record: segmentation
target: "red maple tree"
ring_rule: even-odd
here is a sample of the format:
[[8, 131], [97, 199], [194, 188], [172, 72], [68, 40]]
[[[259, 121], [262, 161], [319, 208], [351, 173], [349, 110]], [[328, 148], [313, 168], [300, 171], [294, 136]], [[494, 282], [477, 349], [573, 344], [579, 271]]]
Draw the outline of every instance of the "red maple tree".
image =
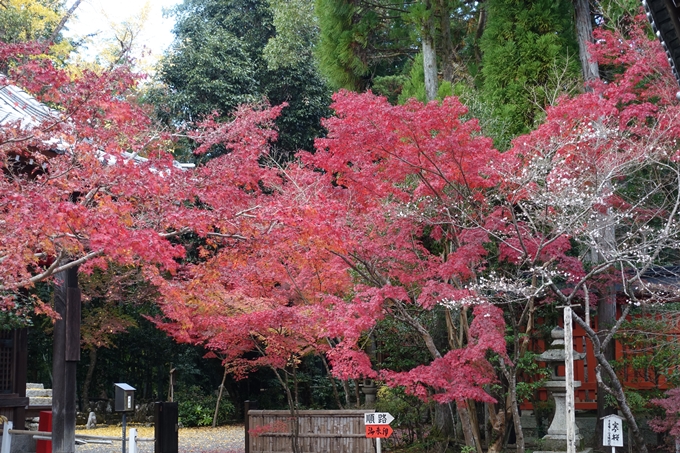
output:
[[[41, 56], [42, 46], [27, 45], [5, 45], [0, 48], [0, 58], [7, 69], [2, 85], [19, 113], [5, 121], [0, 131], [0, 162], [4, 177], [0, 179], [0, 217], [3, 241], [0, 245], [0, 286], [3, 308], [14, 305], [13, 292], [49, 278], [56, 272], [78, 265], [85, 271], [114, 262], [123, 266], [141, 266], [153, 277], [163, 273], [175, 273], [186, 250], [174, 238], [188, 230], [203, 238], [209, 233], [228, 235], [231, 219], [238, 223], [239, 211], [251, 209], [244, 185], [262, 178], [257, 166], [244, 159], [231, 159], [242, 166], [211, 164], [196, 172], [182, 171], [165, 148], [173, 137], [155, 127], [146, 109], [135, 101], [136, 85], [141, 77], [123, 66], [99, 73], [86, 70], [74, 75]], [[268, 140], [268, 128], [258, 124], [267, 121], [262, 109], [238, 114], [243, 147], [250, 152], [260, 139]], [[210, 212], [195, 204], [197, 198], [212, 204]], [[250, 175], [242, 172], [249, 167]]]
[[[342, 379], [381, 376], [393, 385], [406, 385], [421, 397], [442, 402], [457, 401], [466, 409], [468, 399], [495, 401], [483, 388], [496, 378], [486, 353], [505, 354], [503, 313], [464, 287], [485, 264], [487, 234], [472, 221], [464, 226], [450, 220], [461, 210], [483, 213], [486, 202], [484, 192], [496, 184], [488, 164], [499, 157], [488, 139], [480, 136], [476, 121], [462, 119], [467, 110], [453, 97], [440, 104], [392, 106], [382, 97], [341, 92], [335, 98], [336, 117], [327, 120], [328, 137], [318, 140], [317, 151], [284, 168], [258, 169], [267, 174], [245, 190], [243, 196], [250, 199], [251, 209], [242, 208], [238, 233], [219, 237], [219, 241], [202, 247], [202, 261], [183, 267], [176, 279], [157, 282], [164, 295], [162, 305], [167, 323], [161, 325], [179, 340], [201, 344], [225, 356], [233, 371], [242, 375], [253, 367], [266, 366], [278, 371], [293, 371], [302, 356], [313, 353], [327, 356], [333, 375]], [[383, 317], [394, 317], [419, 333], [431, 354], [431, 362], [408, 372], [379, 371], [363, 348], [366, 336]], [[441, 303], [466, 313], [474, 304], [472, 325], [462, 327], [464, 341], [447, 354], [418, 316]], [[426, 244], [425, 239], [444, 248], [445, 254]], [[230, 156], [216, 158], [214, 166]]]
[[[664, 294], [645, 284], [644, 273], [680, 242], [674, 220], [678, 210], [677, 178], [678, 106], [672, 101], [676, 91], [661, 52], [636, 27], [626, 36], [603, 34], [592, 54], [625, 70], [625, 74], [548, 110], [545, 122], [529, 135], [516, 138], [510, 151], [500, 155], [457, 99], [395, 106], [372, 94], [337, 93], [334, 98], [335, 116], [324, 121], [328, 136], [318, 140], [315, 153], [301, 153], [289, 166], [266, 165], [270, 141], [277, 137], [271, 123], [283, 107], [242, 107], [228, 123], [206, 120], [192, 134], [202, 154], [221, 148], [224, 152], [193, 171], [179, 171], [164, 148], [167, 137], [155, 130], [144, 109], [125, 98], [136, 79], [124, 67], [105, 74], [87, 73], [73, 79], [28, 48], [4, 50], [11, 80], [54, 108], [54, 113], [37, 126], [7, 125], [0, 136], [0, 158], [5, 176], [0, 183], [3, 242], [0, 246], [3, 304], [12, 304], [11, 291], [49, 277], [55, 271], [71, 265], [106, 266], [109, 261], [142, 267], [147, 278], [159, 289], [164, 318], [156, 321], [179, 341], [201, 344], [219, 353], [240, 377], [256, 366], [276, 369], [283, 384], [305, 354], [323, 354], [335, 376], [381, 378], [391, 385], [402, 385], [420, 397], [457, 405], [470, 446], [474, 441], [469, 399], [494, 403], [484, 387], [497, 378], [490, 360], [492, 356], [509, 384], [518, 374], [506, 352], [503, 311], [491, 303], [520, 304], [522, 314], [510, 317], [517, 328], [531, 334], [535, 304], [556, 301], [565, 304], [595, 300], [594, 286], [618, 282], [631, 302], [660, 299]], [[381, 369], [363, 347], [372, 329], [387, 316], [417, 332], [431, 358], [410, 371]], [[491, 411], [496, 437], [502, 440], [507, 413], [518, 423], [516, 397]], [[446, 320], [447, 340], [439, 343], [422, 318], [441, 306]], [[611, 389], [627, 417], [625, 396], [619, 387]], [[601, 344], [596, 343], [596, 355], [604, 372], [616, 376], [599, 357]], [[55, 152], [55, 139], [66, 146]], [[515, 351], [527, 347], [516, 340]]]

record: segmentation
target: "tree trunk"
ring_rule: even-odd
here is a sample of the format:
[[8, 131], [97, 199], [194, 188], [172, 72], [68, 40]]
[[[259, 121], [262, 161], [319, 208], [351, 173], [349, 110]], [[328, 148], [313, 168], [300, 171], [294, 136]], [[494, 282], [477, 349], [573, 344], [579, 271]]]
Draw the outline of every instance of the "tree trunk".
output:
[[455, 437], [453, 418], [452, 413], [452, 409], [450, 403], [443, 404], [435, 404], [435, 425], [440, 434], [447, 437]]
[[54, 42], [59, 34], [63, 29], [70, 18], [71, 18], [82, 1], [83, 0], [76, 0], [63, 17], [53, 31], [49, 39], [49, 42], [52, 43]]
[[506, 400], [506, 407], [510, 407], [515, 432], [516, 442], [516, 449], [517, 453], [524, 453], [525, 449], [524, 440], [516, 392], [516, 365], [508, 368], [503, 359], [501, 358], [500, 363], [502, 371], [508, 381], [508, 396]]
[[[619, 379], [606, 356], [601, 346], [602, 344], [597, 333], [589, 326], [576, 314], [572, 313], [573, 320], [583, 328], [588, 336], [592, 343], [595, 357], [598, 363], [597, 372], [597, 379], [600, 390], [603, 390], [615, 397], [623, 414], [626, 419], [639, 453], [648, 453], [647, 447], [638, 425], [627, 402], [623, 388]], [[600, 370], [604, 370], [612, 385], [604, 384]], [[618, 326], [628, 313], [628, 310], [624, 310], [624, 312], [619, 320], [613, 330], [618, 330]], [[607, 343], [611, 343], [612, 334], [608, 334]], [[598, 391], [598, 396], [602, 392]]]
[[574, 0], [575, 18], [577, 39], [579, 44], [579, 53], [583, 77], [587, 87], [589, 82], [599, 78], [599, 70], [597, 62], [593, 60], [588, 48], [588, 44], [592, 42], [592, 27], [589, 0]]
[[[638, 452], [643, 453], [648, 453], [647, 447], [635, 418], [627, 402], [624, 391], [616, 373], [607, 359], [602, 353], [594, 354], [599, 364], [598, 366], [605, 370], [611, 381], [611, 386], [606, 389], [608, 393], [615, 397], [621, 410], [625, 417], [629, 425], [629, 429], [633, 435], [633, 438]], [[599, 375], [598, 377], [598, 383], [600, 383]]]
[[505, 438], [506, 426], [506, 412], [504, 408], [500, 408], [496, 411], [494, 404], [488, 404], [488, 411], [491, 424], [491, 438], [487, 439], [488, 447], [487, 453], [501, 453], [503, 450], [503, 446]]
[[[475, 437], [475, 443], [479, 445], [477, 447], [481, 452], [482, 446], [481, 440], [482, 438], [480, 427], [482, 425], [480, 424], [478, 415], [477, 406], [477, 401], [470, 399], [467, 400], [467, 405], [469, 409], [470, 419], [472, 427], [473, 432]], [[486, 419], [484, 422], [486, 423]]]
[[517, 453], [525, 453], [525, 443], [523, 435], [523, 430], [521, 422], [521, 418], [519, 412], [519, 408], [516, 393], [516, 383], [514, 381], [510, 397], [511, 401], [511, 405], [512, 415], [515, 432], [516, 441], [515, 441]]
[[81, 411], [90, 413], [89, 396], [89, 389], [95, 369], [97, 360], [97, 348], [92, 345], [89, 349], [89, 362], [87, 371], [86, 376], [83, 383], [81, 395]]
[[335, 379], [332, 374], [328, 363], [323, 354], [320, 356], [326, 370], [328, 378], [330, 381], [336, 403], [339, 409], [344, 409], [344, 408], [341, 402]]
[[345, 405], [348, 409], [351, 405], [350, 390], [348, 380], [343, 380], [342, 383], [345, 397], [345, 401], [346, 403]]
[[430, 13], [423, 23], [422, 36], [422, 49], [424, 69], [424, 73], [426, 97], [428, 102], [432, 100], [436, 99], [438, 90], [437, 83], [437, 70], [436, 51], [434, 38], [435, 34], [433, 7], [430, 0], [426, 0], [425, 3], [426, 8]]
[[487, 16], [485, 6], [482, 4], [480, 7], [477, 26], [475, 36], [474, 50], [475, 58], [477, 64], [481, 64], [482, 59], [482, 55], [479, 46], [479, 42], [483, 34], [485, 28]]
[[[598, 299], [598, 337], [601, 345], [616, 322], [616, 289], [609, 285], [606, 290], [606, 294]], [[604, 386], [612, 385], [608, 375], [604, 375], [602, 385], [598, 384], [597, 399], [597, 414], [596, 437], [598, 441], [598, 446], [602, 447], [603, 417], [616, 413], [616, 408], [608, 406], [606, 399], [606, 393]], [[610, 342], [604, 347], [600, 346], [602, 356], [604, 360], [610, 361], [615, 359], [614, 343]]]
[[442, 79], [445, 81], [452, 83], [453, 81], [454, 57], [453, 46], [451, 40], [451, 26], [450, 13], [447, 0], [438, 0], [439, 25], [441, 36], [441, 43]]
[[225, 367], [223, 375], [223, 378], [219, 387], [219, 391], [217, 400], [213, 419], [212, 428], [215, 428], [217, 424], [217, 421], [220, 403], [224, 388], [225, 380], [226, 382], [227, 372], [227, 368]]
[[[467, 446], [475, 446], [477, 453], [482, 453], [479, 430], [475, 422], [476, 418], [469, 407], [468, 401], [465, 400], [456, 402], [458, 412], [465, 440]], [[401, 302], [395, 300], [395, 306], [399, 313], [398, 318], [412, 326], [421, 336], [425, 344], [433, 359], [442, 358], [441, 354], [428, 330], [416, 319], [410, 315]], [[467, 324], [466, 309], [460, 311], [461, 321], [460, 335], [456, 338], [455, 329], [449, 311], [445, 311], [447, 318], [447, 326], [450, 345], [454, 346], [458, 345], [462, 345], [462, 341], [466, 334]]]
[[465, 440], [466, 446], [470, 447], [474, 447], [477, 453], [483, 453], [483, 452], [478, 431], [475, 426], [467, 400], [457, 401], [457, 408], [461, 421], [462, 428]]
[[291, 445], [292, 453], [300, 453], [299, 440], [299, 421], [297, 403], [294, 399], [293, 393], [292, 393], [288, 384], [288, 377], [284, 380], [281, 376], [278, 369], [272, 367], [277, 379], [282, 386], [285, 392], [291, 415], [290, 423], [291, 433]]

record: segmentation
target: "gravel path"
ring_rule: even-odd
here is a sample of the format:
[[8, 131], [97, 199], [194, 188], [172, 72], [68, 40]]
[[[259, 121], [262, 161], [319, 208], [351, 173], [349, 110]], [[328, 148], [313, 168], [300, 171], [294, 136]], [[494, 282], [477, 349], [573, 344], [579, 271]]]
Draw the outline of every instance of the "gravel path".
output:
[[[179, 453], [244, 453], [244, 426], [235, 425], [215, 428], [198, 428], [194, 429], [182, 428], [179, 432]], [[118, 453], [122, 451], [121, 441], [114, 441], [110, 444], [103, 444], [91, 443], [76, 446], [76, 453]], [[137, 443], [139, 453], [154, 453], [154, 442], [141, 441]], [[86, 431], [77, 430], [76, 439], [79, 434], [112, 436], [111, 429], [107, 428], [105, 431], [98, 429]], [[138, 432], [138, 438], [153, 438], [153, 428], [149, 429], [141, 428]], [[122, 437], [122, 428], [117, 427], [117, 431]], [[128, 446], [125, 452], [130, 452]]]

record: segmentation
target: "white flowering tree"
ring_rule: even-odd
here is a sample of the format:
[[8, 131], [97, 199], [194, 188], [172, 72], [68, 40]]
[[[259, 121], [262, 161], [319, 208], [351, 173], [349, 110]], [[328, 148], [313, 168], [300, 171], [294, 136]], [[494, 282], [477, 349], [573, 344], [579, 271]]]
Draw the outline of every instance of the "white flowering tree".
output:
[[[529, 135], [515, 139], [512, 149], [495, 164], [495, 175], [501, 182], [494, 202], [489, 203], [490, 212], [479, 226], [487, 232], [498, 255], [495, 270], [469, 286], [472, 291], [507, 302], [524, 301], [529, 312], [537, 301], [552, 301], [559, 305], [582, 305], [584, 309], [574, 314], [574, 321], [583, 328], [592, 342], [597, 363], [597, 377], [600, 388], [614, 397], [629, 424], [639, 451], [647, 450], [620, 381], [605, 352], [633, 306], [678, 300], [678, 277], [670, 274], [672, 266], [677, 264], [680, 235], [678, 212], [680, 205], [680, 167], [678, 163], [678, 142], [680, 111], [674, 98], [677, 87], [658, 45], [647, 38], [641, 30], [635, 30], [627, 37], [603, 34], [601, 43], [595, 50], [601, 62], [626, 68], [621, 77], [609, 83], [595, 83], [593, 92], [565, 100], [549, 111], [546, 122]], [[590, 305], [597, 305], [601, 330], [597, 333], [588, 322]], [[617, 299], [624, 302], [619, 313], [615, 312]], [[461, 211], [454, 218], [465, 216]]]

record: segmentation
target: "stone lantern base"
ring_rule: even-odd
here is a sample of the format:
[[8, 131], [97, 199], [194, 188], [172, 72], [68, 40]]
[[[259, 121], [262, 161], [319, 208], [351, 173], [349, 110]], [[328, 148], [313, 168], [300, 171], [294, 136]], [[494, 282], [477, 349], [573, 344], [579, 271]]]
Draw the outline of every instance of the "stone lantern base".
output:
[[[544, 449], [540, 451], [534, 450], [534, 453], [553, 453], [566, 452], [567, 446], [566, 438], [562, 436], [556, 436], [546, 435], [541, 440], [539, 448]], [[592, 453], [592, 448], [583, 448], [583, 437], [580, 435], [576, 435], [576, 451], [579, 453]]]

